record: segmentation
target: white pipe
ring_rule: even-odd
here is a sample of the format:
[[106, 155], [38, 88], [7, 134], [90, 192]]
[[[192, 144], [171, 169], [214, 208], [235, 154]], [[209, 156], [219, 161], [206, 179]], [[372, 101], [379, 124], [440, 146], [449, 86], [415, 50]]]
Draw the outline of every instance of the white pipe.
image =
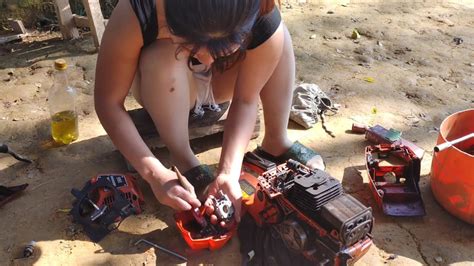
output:
[[471, 138], [474, 138], [474, 133], [471, 133], [457, 139], [440, 144], [434, 147], [434, 151], [437, 152], [443, 151], [444, 150], [458, 143], [462, 142]]

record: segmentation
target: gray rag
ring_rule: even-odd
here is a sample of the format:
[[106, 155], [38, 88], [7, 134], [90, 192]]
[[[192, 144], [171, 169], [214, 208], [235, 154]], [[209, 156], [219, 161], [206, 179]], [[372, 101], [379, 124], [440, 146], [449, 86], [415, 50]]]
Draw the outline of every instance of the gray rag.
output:
[[296, 87], [293, 93], [293, 97], [291, 109], [290, 114], [290, 119], [307, 129], [313, 127], [318, 121], [318, 116], [323, 114], [329, 110], [334, 112], [338, 109], [334, 107], [332, 102], [326, 94], [320, 89], [318, 85], [314, 84], [302, 83]]

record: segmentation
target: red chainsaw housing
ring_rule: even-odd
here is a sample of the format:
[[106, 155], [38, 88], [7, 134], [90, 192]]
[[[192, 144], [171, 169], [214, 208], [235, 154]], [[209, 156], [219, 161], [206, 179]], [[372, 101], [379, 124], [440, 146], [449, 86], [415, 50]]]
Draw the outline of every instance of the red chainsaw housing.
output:
[[183, 212], [179, 212], [174, 215], [177, 227], [183, 237], [185, 241], [191, 249], [195, 250], [202, 249], [216, 250], [221, 248], [230, 240], [237, 230], [237, 226], [235, 226], [226, 233], [221, 235], [215, 236], [211, 236], [203, 238], [193, 238], [193, 231], [196, 231], [197, 224], [193, 215], [190, 211], [185, 211]]
[[[244, 161], [244, 172], [243, 170], [239, 181], [242, 189], [242, 213], [248, 212], [259, 227], [270, 224], [277, 224], [284, 216], [296, 214], [297, 219], [309, 226], [321, 239], [330, 239], [329, 241], [336, 243], [338, 242], [338, 233], [336, 230], [328, 231], [319, 224], [302, 212], [282, 194], [271, 186], [273, 176], [269, 179], [262, 177], [274, 171], [272, 170], [259, 168], [254, 165]], [[340, 244], [340, 254], [348, 255], [351, 259], [345, 260], [338, 256], [334, 257], [331, 264], [336, 265], [345, 265], [349, 260], [352, 264], [365, 254], [373, 243], [370, 235], [347, 247]], [[310, 252], [307, 253], [303, 252], [303, 256], [310, 261], [314, 261], [314, 254]], [[287, 166], [284, 164], [276, 166], [279, 169], [283, 169]]]
[[[139, 189], [136, 184], [136, 178], [129, 174], [104, 174], [95, 176], [91, 179], [91, 183], [94, 184], [101, 178], [107, 178], [118, 190], [122, 192], [125, 198], [134, 206], [136, 210], [136, 214], [143, 212], [141, 207], [144, 203], [144, 199], [142, 193]], [[93, 199], [96, 205], [100, 207], [106, 205], [110, 208], [114, 202], [114, 196], [113, 192], [105, 188], [101, 188], [94, 192]]]
[[[271, 225], [278, 226], [282, 219], [290, 217], [296, 221], [300, 222], [304, 228], [310, 231], [311, 239], [315, 238], [315, 248], [306, 249], [300, 253], [307, 259], [314, 262], [325, 262], [335, 265], [345, 265], [346, 263], [355, 261], [365, 254], [373, 243], [370, 231], [372, 230], [373, 218], [370, 219], [370, 229], [368, 233], [359, 239], [347, 244], [342, 243], [339, 227], [333, 227], [333, 229], [329, 230], [315, 220], [305, 214], [272, 185], [274, 176], [276, 169], [283, 172], [287, 170], [286, 164], [275, 166], [274, 164], [266, 169], [264, 165], [271, 165], [269, 164], [259, 164], [260, 160], [255, 160], [255, 157], [251, 157], [251, 160], [244, 160], [243, 168], [241, 174], [239, 182], [242, 190], [242, 217], [247, 211], [258, 226]], [[175, 219], [178, 229], [182, 235], [189, 247], [193, 249], [206, 249], [214, 250], [223, 247], [236, 232], [236, 227], [232, 228], [229, 232], [223, 235], [196, 239], [193, 236], [195, 232], [199, 230], [197, 223], [191, 211], [175, 213]], [[363, 210], [372, 217], [370, 208]], [[346, 199], [351, 196], [343, 196], [337, 197]], [[333, 202], [342, 202], [335, 199]]]
[[392, 144], [379, 144], [381, 145], [370, 146], [366, 147], [365, 151], [367, 171], [369, 176], [370, 187], [378, 206], [382, 209], [385, 214], [392, 216], [421, 216], [425, 215], [425, 211], [418, 183], [420, 179], [420, 160], [412, 150], [408, 146]]

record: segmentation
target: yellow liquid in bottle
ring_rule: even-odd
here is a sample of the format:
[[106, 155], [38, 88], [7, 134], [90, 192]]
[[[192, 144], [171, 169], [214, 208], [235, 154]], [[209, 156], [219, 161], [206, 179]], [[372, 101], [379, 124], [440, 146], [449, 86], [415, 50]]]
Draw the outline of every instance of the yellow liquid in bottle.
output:
[[78, 138], [78, 121], [76, 113], [73, 111], [64, 111], [57, 113], [52, 116], [51, 129], [51, 133], [53, 138], [55, 142], [63, 144], [68, 144], [72, 142]]

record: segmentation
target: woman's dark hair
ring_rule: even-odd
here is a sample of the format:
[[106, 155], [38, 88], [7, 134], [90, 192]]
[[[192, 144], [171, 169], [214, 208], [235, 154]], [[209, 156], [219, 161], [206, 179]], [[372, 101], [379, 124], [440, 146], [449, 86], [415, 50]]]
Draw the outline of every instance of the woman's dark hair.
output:
[[[269, 12], [274, 6], [274, 0], [165, 0], [165, 9], [168, 26], [172, 34], [180, 37], [186, 40], [186, 44], [192, 45], [191, 53], [187, 64], [191, 64], [192, 57], [203, 47], [207, 48], [214, 61], [213, 67], [220, 71], [226, 70], [243, 57], [250, 38], [252, 28], [258, 16]], [[231, 50], [236, 45], [240, 48], [236, 51]]]

